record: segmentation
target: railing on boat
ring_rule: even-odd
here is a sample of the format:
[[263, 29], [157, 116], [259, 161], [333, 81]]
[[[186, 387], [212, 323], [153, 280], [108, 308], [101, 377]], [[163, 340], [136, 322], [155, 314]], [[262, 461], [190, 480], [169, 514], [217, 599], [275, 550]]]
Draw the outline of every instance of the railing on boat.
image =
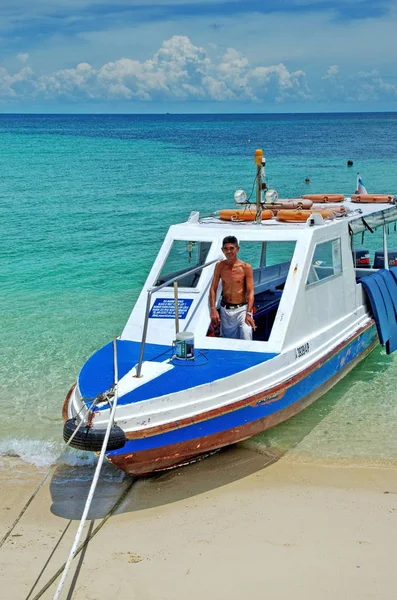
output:
[[178, 312], [178, 288], [177, 281], [199, 271], [219, 261], [218, 258], [182, 273], [153, 288], [150, 288], [147, 293], [147, 297], [145, 317], [140, 352], [138, 364], [135, 377], [141, 377], [141, 373], [145, 346], [146, 342], [151, 301], [152, 294], [159, 291], [163, 288], [174, 284], [175, 313], [176, 329], [178, 334], [179, 325]]

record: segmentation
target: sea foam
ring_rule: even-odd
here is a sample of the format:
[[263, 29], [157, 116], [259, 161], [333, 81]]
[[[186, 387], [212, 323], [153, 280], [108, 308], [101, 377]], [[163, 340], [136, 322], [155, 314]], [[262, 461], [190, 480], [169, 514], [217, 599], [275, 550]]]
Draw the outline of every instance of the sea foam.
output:
[[27, 439], [16, 439], [10, 438], [0, 441], [0, 456], [18, 457], [25, 462], [34, 466], [39, 469], [48, 468], [56, 463], [71, 466], [77, 466], [81, 467], [88, 466], [90, 467], [96, 463], [97, 459], [94, 453], [67, 449], [65, 452], [65, 445], [61, 442]]

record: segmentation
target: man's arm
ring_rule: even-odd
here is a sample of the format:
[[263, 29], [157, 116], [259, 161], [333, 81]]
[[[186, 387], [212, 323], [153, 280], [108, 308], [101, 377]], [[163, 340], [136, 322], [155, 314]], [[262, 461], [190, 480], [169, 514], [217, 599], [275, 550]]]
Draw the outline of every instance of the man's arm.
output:
[[219, 324], [220, 320], [219, 314], [216, 307], [216, 296], [219, 283], [220, 279], [221, 263], [220, 262], [215, 266], [214, 274], [209, 293], [210, 312], [211, 320], [215, 325]]
[[255, 330], [256, 326], [253, 317], [254, 295], [254, 287], [253, 270], [251, 265], [246, 264], [244, 269], [245, 273], [246, 301], [247, 299], [247, 312], [245, 321]]

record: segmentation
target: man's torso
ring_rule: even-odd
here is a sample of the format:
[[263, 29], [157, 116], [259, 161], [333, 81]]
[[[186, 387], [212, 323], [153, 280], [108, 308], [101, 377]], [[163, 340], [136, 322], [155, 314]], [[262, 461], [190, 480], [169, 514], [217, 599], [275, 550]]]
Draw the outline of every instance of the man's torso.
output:
[[220, 269], [220, 276], [222, 283], [222, 298], [225, 303], [232, 304], [239, 304], [246, 301], [246, 263], [238, 260], [232, 265], [228, 265], [226, 261], [222, 261]]

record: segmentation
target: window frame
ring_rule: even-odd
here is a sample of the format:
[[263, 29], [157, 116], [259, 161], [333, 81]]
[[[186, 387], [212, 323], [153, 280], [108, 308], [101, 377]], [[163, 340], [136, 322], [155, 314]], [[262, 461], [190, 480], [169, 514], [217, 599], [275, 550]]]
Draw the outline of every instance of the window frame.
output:
[[[306, 278], [305, 287], [310, 288], [314, 285], [320, 284], [330, 280], [334, 279], [343, 275], [342, 245], [341, 237], [336, 237], [331, 239], [323, 241], [316, 242], [311, 256], [310, 261], [308, 272]], [[313, 281], [308, 281], [310, 274], [313, 270], [318, 278], [314, 268], [314, 260], [316, 252], [319, 246], [326, 244], [331, 244], [336, 241], [339, 243], [339, 253], [340, 257], [339, 261], [340, 265], [340, 269], [338, 273], [333, 272], [333, 274]], [[335, 272], [335, 264], [333, 261], [332, 267]], [[331, 250], [332, 253], [332, 247]]]

